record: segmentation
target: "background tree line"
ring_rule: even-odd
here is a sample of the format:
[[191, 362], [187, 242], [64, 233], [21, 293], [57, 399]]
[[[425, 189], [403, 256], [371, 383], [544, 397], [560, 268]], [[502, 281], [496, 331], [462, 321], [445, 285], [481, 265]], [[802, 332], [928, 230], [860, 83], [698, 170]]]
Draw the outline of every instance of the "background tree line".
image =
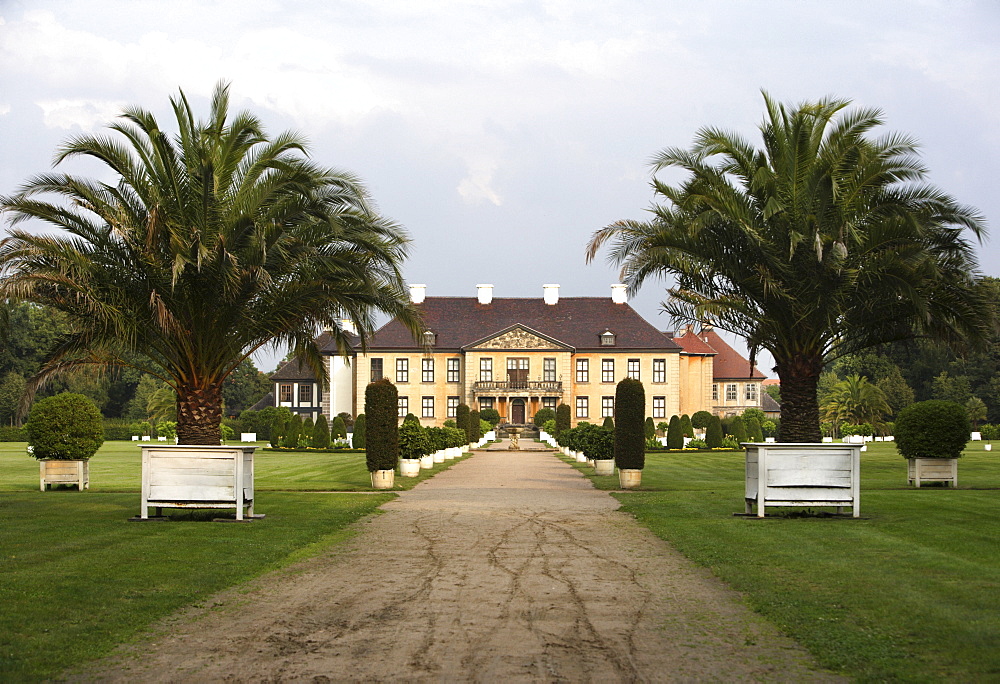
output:
[[[28, 303], [4, 304], [4, 336], [0, 348], [0, 425], [18, 424], [18, 408], [25, 390], [26, 381], [38, 372], [43, 362], [69, 330], [62, 314], [49, 308]], [[82, 394], [93, 400], [105, 418], [159, 422], [176, 420], [176, 394], [164, 383], [148, 375], [129, 368], [109, 370], [79, 370], [51, 381], [35, 398], [40, 398], [66, 391]], [[222, 388], [226, 416], [234, 416], [258, 402], [272, 387], [271, 381], [248, 358], [226, 380]]]

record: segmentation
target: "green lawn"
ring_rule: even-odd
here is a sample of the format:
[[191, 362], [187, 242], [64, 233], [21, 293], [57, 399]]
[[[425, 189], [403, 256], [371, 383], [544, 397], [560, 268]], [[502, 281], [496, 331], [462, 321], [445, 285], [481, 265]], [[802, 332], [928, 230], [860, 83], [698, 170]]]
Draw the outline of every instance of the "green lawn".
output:
[[[26, 455], [25, 444], [0, 442], [0, 681], [39, 681], [109, 652], [115, 645], [134, 638], [154, 621], [217, 592], [326, 549], [349, 535], [348, 525], [393, 498], [394, 494], [319, 493], [326, 491], [372, 491], [362, 454], [280, 454], [260, 452], [255, 460], [256, 512], [267, 514], [265, 519], [244, 524], [212, 523], [222, 512], [165, 510], [172, 521], [136, 523], [127, 520], [139, 513], [140, 451], [132, 442], [107, 442], [91, 461], [91, 490], [82, 493], [67, 487], [45, 492], [38, 491], [38, 463]], [[420, 478], [397, 478], [397, 488], [408, 488], [457, 461], [451, 461], [421, 472]]]
[[[959, 490], [934, 486], [915, 489], [906, 484], [906, 463], [890, 444], [874, 444], [862, 456], [861, 520], [788, 514], [794, 509], [769, 509], [768, 520], [732, 516], [743, 511], [743, 452], [647, 454], [642, 491], [615, 493], [623, 508], [694, 561], [708, 568], [747, 596], [748, 603], [809, 649], [823, 665], [862, 681], [997, 681], [1000, 674], [1000, 453], [984, 451], [982, 443], [971, 443], [959, 465]], [[599, 488], [617, 489], [617, 476], [593, 478]]]

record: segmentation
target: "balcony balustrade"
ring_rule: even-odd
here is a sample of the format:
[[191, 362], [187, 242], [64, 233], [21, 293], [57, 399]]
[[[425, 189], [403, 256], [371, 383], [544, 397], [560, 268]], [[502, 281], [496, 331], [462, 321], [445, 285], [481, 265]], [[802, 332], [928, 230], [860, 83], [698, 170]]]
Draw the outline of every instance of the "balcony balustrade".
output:
[[473, 391], [474, 395], [489, 394], [499, 394], [537, 396], [563, 395], [562, 381], [504, 380], [506, 381], [478, 381], [473, 384]]

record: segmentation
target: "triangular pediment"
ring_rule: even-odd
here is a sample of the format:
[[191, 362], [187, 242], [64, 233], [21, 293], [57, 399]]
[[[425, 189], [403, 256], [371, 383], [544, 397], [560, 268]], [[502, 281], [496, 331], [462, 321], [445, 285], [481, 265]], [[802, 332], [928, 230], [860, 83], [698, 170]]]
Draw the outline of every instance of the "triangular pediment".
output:
[[545, 350], [565, 350], [572, 351], [573, 347], [523, 325], [516, 324], [462, 347], [467, 350], [481, 349], [500, 350], [530, 350], [534, 349]]

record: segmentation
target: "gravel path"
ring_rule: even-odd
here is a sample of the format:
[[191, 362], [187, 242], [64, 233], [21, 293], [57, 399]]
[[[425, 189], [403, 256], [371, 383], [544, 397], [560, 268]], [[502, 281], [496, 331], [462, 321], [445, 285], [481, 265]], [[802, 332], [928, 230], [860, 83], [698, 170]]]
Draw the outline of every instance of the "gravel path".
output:
[[155, 638], [88, 669], [85, 680], [164, 682], [221, 681], [595, 682], [636, 681], [829, 681], [836, 678], [817, 670], [803, 650], [747, 609], [738, 595], [616, 509], [617, 502], [549, 453], [483, 451], [384, 505], [385, 512], [362, 523], [362, 533], [330, 553], [260, 579], [172, 619]]

